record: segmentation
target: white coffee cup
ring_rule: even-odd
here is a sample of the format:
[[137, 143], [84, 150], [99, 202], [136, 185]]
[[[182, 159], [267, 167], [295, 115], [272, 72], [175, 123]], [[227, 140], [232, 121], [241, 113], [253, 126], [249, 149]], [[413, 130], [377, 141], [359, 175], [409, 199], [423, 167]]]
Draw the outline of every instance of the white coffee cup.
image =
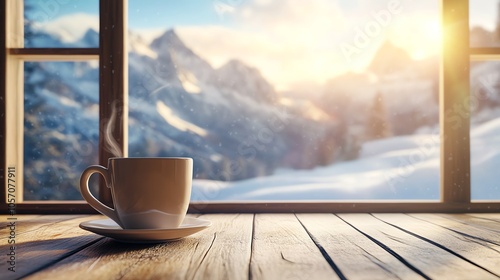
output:
[[[113, 220], [124, 229], [159, 229], [176, 228], [181, 224], [185, 217], [189, 204], [191, 192], [193, 163], [192, 158], [109, 158], [108, 163], [108, 168], [98, 165], [89, 166], [83, 172], [80, 179], [80, 188], [83, 198], [95, 209]], [[88, 182], [93, 173], [100, 173], [104, 178], [107, 186], [111, 191], [114, 208], [110, 208], [101, 202], [90, 192]]]

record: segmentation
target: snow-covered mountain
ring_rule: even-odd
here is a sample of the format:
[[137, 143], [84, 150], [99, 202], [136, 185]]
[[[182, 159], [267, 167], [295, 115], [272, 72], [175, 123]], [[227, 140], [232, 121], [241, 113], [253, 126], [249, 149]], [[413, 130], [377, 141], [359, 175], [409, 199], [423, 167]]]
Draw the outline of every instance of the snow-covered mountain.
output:
[[73, 43], [74, 47], [98, 47], [99, 45], [99, 33], [93, 29], [88, 29], [81, 38], [81, 39]]
[[[143, 124], [143, 131], [164, 123], [163, 129], [170, 127], [174, 131], [162, 133], [180, 145], [185, 145], [191, 149], [182, 151], [184, 155], [194, 156], [198, 155], [204, 166], [217, 166], [211, 173], [218, 173], [207, 177], [224, 176], [233, 179], [269, 174], [278, 166], [304, 168], [326, 163], [319, 154], [310, 152], [307, 147], [316, 147], [327, 137], [331, 136], [335, 127], [334, 122], [329, 126], [316, 122], [285, 106], [274, 102], [278, 97], [272, 86], [267, 82], [257, 70], [237, 61], [232, 61], [218, 69], [214, 69], [204, 60], [187, 47], [171, 29], [151, 43], [151, 49], [159, 55], [154, 59], [149, 56], [130, 54], [130, 103], [142, 108], [148, 104], [152, 108], [163, 108], [164, 113], [156, 116], [149, 125], [145, 125], [143, 115], [137, 115], [133, 105], [131, 105], [131, 119]], [[131, 155], [145, 153], [144, 148], [136, 146], [143, 134], [131, 132], [134, 138], [130, 149]], [[185, 131], [176, 126], [177, 122], [166, 116], [174, 115], [197, 128]], [[245, 170], [227, 171], [230, 165], [244, 166]], [[155, 127], [154, 134], [159, 129]], [[131, 131], [137, 129], [132, 126]]]
[[[277, 102], [279, 96], [257, 69], [249, 67], [238, 61], [230, 61], [219, 69], [215, 69], [183, 43], [173, 30], [169, 30], [147, 45], [138, 34], [130, 34], [129, 73], [129, 156], [188, 156], [194, 158], [194, 178], [222, 180], [235, 180], [272, 174], [276, 168], [308, 168], [331, 163], [338, 158], [338, 144], [344, 142], [334, 119], [323, 118], [320, 123], [299, 110]], [[98, 73], [95, 65], [84, 63], [59, 62], [55, 63], [32, 63], [27, 69], [26, 97], [33, 101], [25, 104], [26, 117], [25, 128], [32, 139], [25, 141], [25, 161], [28, 166], [26, 187], [29, 199], [51, 199], [63, 195], [78, 199], [77, 178], [85, 166], [97, 163], [98, 111]], [[83, 145], [87, 145], [88, 155], [72, 164], [62, 172], [60, 167], [62, 155], [65, 160], [78, 156], [64, 151], [69, 147], [75, 153], [80, 153], [79, 141]], [[61, 46], [82, 46], [95, 43], [98, 38], [96, 31], [88, 30], [80, 40], [70, 43], [60, 42]], [[58, 185], [62, 192], [40, 191], [38, 182], [48, 185]], [[39, 38], [45, 37], [58, 41], [49, 35], [41, 34]], [[56, 143], [56, 147], [47, 149], [52, 143]], [[42, 141], [35, 135], [44, 135]], [[46, 170], [54, 170], [53, 176]], [[69, 176], [59, 176], [72, 172]]]
[[[148, 44], [137, 34], [129, 33], [129, 156], [186, 156], [194, 158], [195, 189], [193, 199], [212, 199], [267, 199], [410, 198], [435, 198], [437, 194], [436, 183], [436, 153], [430, 154], [414, 167], [419, 171], [406, 175], [392, 187], [384, 176], [398, 172], [399, 159], [407, 157], [411, 149], [397, 149], [398, 145], [412, 143], [425, 136], [408, 135], [437, 124], [437, 74], [437, 58], [424, 61], [407, 61], [413, 67], [407, 67], [394, 59], [409, 59], [405, 54], [386, 43], [373, 61], [371, 71], [360, 74], [349, 74], [333, 78], [325, 87], [323, 99], [306, 100], [290, 95], [285, 98], [274, 90], [273, 86], [263, 78], [259, 71], [235, 59], [216, 69], [185, 45], [173, 30], [169, 30]], [[81, 171], [88, 165], [97, 163], [98, 127], [98, 69], [95, 63], [48, 62], [40, 63], [26, 62], [25, 67], [25, 189], [26, 199], [81, 199], [77, 186]], [[471, 64], [471, 83], [478, 101], [473, 123], [480, 124], [500, 116], [498, 62]], [[365, 143], [366, 128], [370, 123], [368, 117], [377, 94], [383, 95], [383, 102], [394, 137]], [[88, 47], [98, 42], [98, 33], [89, 29], [80, 40], [63, 42], [48, 34], [39, 32], [28, 41], [28, 46]], [[477, 163], [491, 169], [489, 162], [478, 159]], [[310, 171], [293, 171], [293, 177], [288, 169], [314, 169]], [[343, 160], [355, 160], [319, 168]], [[387, 54], [397, 54], [392, 58]]]
[[183, 79], [182, 75], [193, 75], [196, 79], [202, 83], [210, 83], [214, 78], [214, 71], [211, 65], [186, 46], [177, 35], [174, 30], [167, 30], [164, 34], [152, 41], [150, 48], [158, 54], [158, 62], [163, 65], [171, 65], [180, 71], [184, 70], [189, 72], [177, 74], [178, 79]]
[[227, 90], [233, 91], [250, 98], [258, 102], [264, 102], [268, 103], [277, 101], [278, 97], [272, 85], [264, 79], [257, 69], [247, 66], [243, 62], [236, 60], [231, 60], [216, 70], [217, 84], [218, 86]]

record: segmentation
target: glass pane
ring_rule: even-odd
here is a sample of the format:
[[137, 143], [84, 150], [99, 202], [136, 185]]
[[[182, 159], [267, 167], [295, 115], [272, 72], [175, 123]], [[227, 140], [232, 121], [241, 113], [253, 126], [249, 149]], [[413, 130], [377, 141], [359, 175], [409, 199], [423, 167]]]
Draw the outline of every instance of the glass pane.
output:
[[98, 64], [96, 60], [91, 62], [25, 62], [24, 67], [25, 80], [24, 117], [24, 200], [82, 200], [79, 190], [79, 178], [81, 173], [86, 166], [97, 163], [99, 126], [98, 125]]
[[439, 199], [438, 61], [440, 39], [439, 1], [308, 1], [306, 5], [299, 1], [188, 1], [150, 1], [129, 0], [130, 55], [129, 82], [129, 155], [133, 157], [146, 156], [192, 156], [195, 162], [193, 201], [230, 200], [323, 200], [358, 199]]
[[500, 20], [499, 16], [500, 8], [500, 2], [497, 0], [476, 0], [472, 1], [469, 1], [469, 15], [470, 37], [470, 47], [500, 47]]
[[500, 163], [500, 153], [499, 149], [500, 131], [500, 62], [495, 61], [471, 62], [471, 97], [470, 104], [472, 112], [471, 121], [471, 198], [475, 200], [500, 200], [500, 187], [498, 183], [498, 167]]
[[24, 16], [25, 20], [24, 31], [24, 43], [26, 48], [61, 48], [65, 47], [80, 48], [99, 48], [99, 0], [52, 0], [48, 1], [28, 0], [24, 0]]

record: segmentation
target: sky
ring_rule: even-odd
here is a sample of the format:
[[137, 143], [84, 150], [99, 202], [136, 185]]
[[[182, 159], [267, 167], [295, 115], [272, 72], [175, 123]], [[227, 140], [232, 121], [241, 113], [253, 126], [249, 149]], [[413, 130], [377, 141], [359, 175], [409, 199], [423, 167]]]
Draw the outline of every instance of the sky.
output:
[[499, 9], [498, 10], [499, 4], [499, 0], [471, 0], [469, 11], [470, 15], [470, 26], [481, 26], [491, 31], [494, 30], [495, 26], [497, 22]]
[[[439, 35], [438, 6], [434, 0], [422, 1], [401, 0], [389, 1], [352, 0], [346, 1], [318, 0], [309, 0], [306, 5], [296, 0], [282, 0], [278, 1], [262, 0], [217, 0], [208, 2], [212, 3], [212, 7], [200, 8], [196, 12], [205, 14], [205, 23], [172, 24], [178, 31], [179, 36], [197, 53], [208, 59], [214, 67], [218, 67], [232, 58], [237, 58], [252, 66], [257, 67], [268, 80], [279, 90], [285, 90], [312, 85], [322, 84], [333, 77], [349, 71], [361, 72], [366, 68], [377, 49], [386, 39], [409, 50], [410, 54], [418, 60], [436, 53]], [[135, 29], [133, 25], [134, 16], [129, 8], [130, 28]], [[153, 24], [148, 27], [142, 25], [143, 30], [154, 30]]]
[[[322, 84], [333, 77], [348, 72], [361, 72], [367, 67], [378, 48], [387, 40], [404, 49], [415, 59], [422, 59], [437, 54], [440, 48], [439, 0], [310, 0], [306, 2], [294, 0], [193, 0], [185, 1], [163, 0], [128, 0], [129, 28], [150, 41], [169, 28], [174, 28], [186, 44], [215, 67], [219, 67], [231, 59], [236, 58], [256, 68], [279, 90], [286, 90], [298, 86]], [[40, 1], [30, 0], [38, 13], [38, 17], [46, 22], [49, 29], [63, 26], [76, 36], [86, 30], [89, 26], [98, 29], [98, 0], [66, 0]], [[471, 6], [471, 25], [480, 25], [492, 29], [496, 21], [497, 0], [474, 0]], [[56, 3], [48, 7], [42, 3]]]

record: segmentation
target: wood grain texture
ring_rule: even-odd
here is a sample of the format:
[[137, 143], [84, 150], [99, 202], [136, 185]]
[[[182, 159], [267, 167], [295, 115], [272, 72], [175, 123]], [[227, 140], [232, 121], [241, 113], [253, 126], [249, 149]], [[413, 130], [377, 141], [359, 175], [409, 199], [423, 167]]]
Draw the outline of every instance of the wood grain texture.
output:
[[[91, 243], [102, 238], [78, 228], [79, 223], [85, 221], [103, 217], [102, 216], [67, 216], [35, 217], [29, 217], [25, 220], [20, 216], [16, 222], [15, 232], [15, 244], [9, 244], [7, 239], [10, 234], [10, 229], [8, 224], [2, 223], [2, 236], [0, 250], [3, 256], [11, 252], [10, 247], [15, 246], [16, 263], [15, 264], [15, 273], [8, 270], [9, 265], [6, 261], [6, 256], [0, 263], [0, 279], [17, 279], [25, 276], [49, 265], [77, 251]], [[2, 216], [3, 222], [7, 216]]]
[[[38, 218], [45, 217], [41, 215], [37, 215], [33, 214], [35, 215], [0, 215], [0, 229], [4, 228], [9, 222], [10, 219], [13, 219], [25, 222], [31, 221]], [[50, 219], [50, 218], [58, 220], [61, 216], [56, 216], [58, 217], [52, 216], [48, 216], [46, 217]], [[3, 237], [1, 236], [0, 236], [1, 239]]]
[[[0, 279], [187, 279], [429, 279], [497, 279], [500, 253], [500, 214], [461, 214], [301, 214], [218, 214], [199, 216], [212, 221], [212, 227], [178, 241], [160, 244], [124, 244], [79, 229], [78, 224], [85, 220], [102, 219], [102, 216], [74, 216], [16, 215], [16, 273], [7, 272], [7, 262], [0, 262]], [[8, 252], [6, 233], [8, 229], [7, 214], [0, 217], [0, 251]]]
[[469, 214], [436, 214], [442, 217], [458, 222], [467, 226], [478, 228], [491, 232], [495, 234], [500, 235], [500, 221], [497, 221], [496, 218], [500, 217], [500, 214], [490, 214], [486, 215], [476, 214], [471, 215]]
[[456, 230], [466, 232], [471, 235], [492, 240], [496, 242], [500, 243], [500, 221], [494, 221], [495, 217], [500, 217], [500, 215], [489, 215], [484, 218], [465, 214], [439, 214], [435, 215], [423, 214], [416, 214], [411, 214], [412, 217], [423, 219], [432, 223], [438, 224], [438, 225], [449, 228], [451, 230]]
[[339, 278], [298, 220], [294, 214], [258, 214], [255, 216], [254, 229], [254, 235], [252, 249], [252, 256], [250, 264], [250, 277], [253, 279], [337, 279]]
[[30, 276], [28, 279], [67, 279], [67, 275], [72, 275], [71, 279], [243, 279], [247, 277], [251, 250], [252, 214], [220, 214], [201, 216], [200, 218], [211, 220], [213, 225], [208, 229], [177, 241], [162, 244], [144, 245], [119, 243], [107, 238], [56, 264], [50, 268]]
[[244, 279], [248, 276], [251, 252], [253, 224], [253, 214], [239, 214], [235, 215], [221, 214], [203, 215], [202, 218], [218, 222], [214, 229], [214, 237], [211, 248], [207, 253], [204, 261], [200, 262], [196, 274], [194, 278], [205, 279]]
[[[6, 79], [7, 65], [7, 35], [6, 28], [0, 28], [0, 113], [0, 136], [0, 155], [6, 155], [6, 143], [4, 135], [6, 135], [6, 124], [7, 120], [5, 112], [6, 112], [6, 91], [7, 83]], [[7, 206], [6, 204], [7, 200], [6, 199], [7, 183], [3, 175], [0, 179], [0, 208]], [[0, 2], [0, 26], [7, 26], [7, 4], [5, 0]], [[6, 162], [5, 156], [0, 156], [0, 174], [1, 174], [5, 174]]]
[[458, 257], [463, 258], [479, 267], [483, 268], [488, 271], [494, 276], [500, 278], [500, 241], [500, 235], [486, 231], [435, 215], [423, 214], [400, 215], [390, 214], [375, 214], [375, 217], [391, 224], [422, 238], [426, 239], [440, 247], [454, 254]]
[[9, 51], [10, 56], [15, 57], [16, 59], [28, 61], [78, 61], [99, 60], [99, 48], [11, 48], [7, 51]]
[[[212, 202], [208, 203], [198, 202], [191, 202], [188, 212], [201, 214], [238, 213], [351, 213], [451, 213], [486, 213], [491, 212], [496, 213], [500, 212], [500, 202], [482, 202], [453, 204], [449, 203], [433, 202], [413, 202], [409, 201], [401, 202], [388, 201], [328, 202], [282, 202], [274, 201], [272, 202]], [[84, 201], [52, 201], [32, 202], [15, 205], [18, 214], [96, 214], [97, 212]], [[0, 211], [7, 213], [7, 205], [0, 203]]]
[[[127, 0], [100, 0], [99, 5], [99, 119], [99, 141], [99, 164], [103, 166], [107, 166], [109, 158], [121, 156], [127, 157], [128, 153], [127, 136], [128, 138], [128, 64], [127, 39]], [[101, 202], [111, 207], [112, 203], [111, 193], [110, 189], [106, 187], [102, 179], [100, 179], [99, 190], [99, 198]], [[106, 135], [108, 130], [120, 149], [121, 155], [106, 148], [108, 144], [105, 139], [111, 135]], [[109, 122], [112, 116], [116, 117], [109, 130], [106, 129]]]
[[470, 181], [470, 88], [469, 20], [469, 0], [441, 0], [442, 42], [440, 77], [440, 97], [439, 101], [440, 113], [440, 162], [441, 200], [446, 203], [469, 203], [471, 198]]
[[478, 213], [474, 214], [471, 214], [467, 215], [476, 218], [485, 220], [494, 221], [500, 223], [500, 216], [498, 213], [492, 214], [494, 213]]
[[[459, 276], [464, 279], [499, 279], [490, 273], [464, 260], [459, 258], [437, 246], [416, 237], [392, 226], [368, 214], [339, 214], [339, 217], [358, 229], [378, 242], [387, 250], [399, 258], [415, 271], [428, 278], [437, 279], [448, 279], [452, 275]], [[443, 234], [445, 229], [435, 231], [436, 236]]]
[[422, 279], [424, 278], [410, 269], [393, 256], [376, 244], [333, 214], [297, 214], [297, 216], [313, 237], [325, 250], [332, 259], [344, 276], [350, 279]]

